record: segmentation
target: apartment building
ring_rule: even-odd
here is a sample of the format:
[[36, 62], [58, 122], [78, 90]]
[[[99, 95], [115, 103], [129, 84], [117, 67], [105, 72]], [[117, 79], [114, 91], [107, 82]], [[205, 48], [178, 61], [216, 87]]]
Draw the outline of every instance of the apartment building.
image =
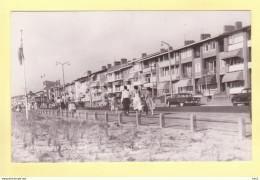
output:
[[[241, 92], [242, 89], [251, 87], [251, 26], [243, 27], [241, 22], [236, 22], [234, 26], [224, 26], [224, 32], [217, 36], [213, 37], [209, 34], [201, 34], [200, 41], [196, 42], [191, 40], [185, 41], [183, 47], [173, 50], [172, 49], [168, 50], [161, 49], [161, 51], [147, 56], [146, 54], [137, 60], [142, 66], [141, 75], [146, 79], [153, 76], [156, 86], [157, 87], [153, 87], [155, 92], [154, 95], [160, 96], [170, 92], [170, 80], [172, 83], [173, 93], [177, 93], [186, 92], [198, 95], [207, 96], [211, 96], [219, 94], [231, 95]], [[141, 87], [147, 87], [144, 83], [140, 82]], [[148, 67], [156, 67], [154, 72]]]
[[108, 94], [115, 93], [118, 98], [121, 97], [121, 90], [122, 92], [124, 85], [128, 86], [129, 89], [130, 87], [130, 79], [131, 81], [130, 72], [130, 68], [132, 67], [132, 63], [128, 63], [127, 59], [121, 59], [121, 61], [116, 61], [114, 62], [114, 66], [111, 66], [111, 64], [108, 64], [107, 73], [106, 72], [107, 84], [107, 92]]
[[163, 96], [170, 93], [170, 89], [172, 86], [172, 93], [178, 93], [185, 92], [200, 96], [216, 96], [220, 95], [229, 96], [241, 92], [242, 89], [251, 87], [251, 26], [242, 27], [242, 22], [237, 22], [233, 25], [224, 26], [222, 34], [213, 37], [209, 34], [201, 34], [199, 43], [192, 40], [186, 40], [181, 48], [173, 49], [162, 49], [158, 52], [150, 54], [143, 53], [139, 59], [133, 59], [131, 62], [126, 59], [122, 59], [119, 61], [115, 61], [113, 65], [102, 66], [102, 70], [92, 73], [89, 70], [87, 76], [78, 79], [70, 83], [65, 85], [65, 89], [66, 97], [70, 97], [73, 101], [82, 101], [87, 104], [96, 106], [104, 100], [104, 94], [116, 93], [117, 97], [121, 97], [121, 92], [125, 84], [131, 91], [136, 84], [141, 90], [150, 87], [154, 96]]

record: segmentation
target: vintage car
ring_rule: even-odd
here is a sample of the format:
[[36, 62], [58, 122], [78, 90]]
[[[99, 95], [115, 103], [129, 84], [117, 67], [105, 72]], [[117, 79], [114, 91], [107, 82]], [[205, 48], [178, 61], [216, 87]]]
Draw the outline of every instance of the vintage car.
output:
[[251, 88], [246, 88], [242, 90], [241, 93], [237, 94], [232, 97], [231, 101], [233, 105], [233, 106], [237, 106], [238, 104], [251, 105]]
[[167, 106], [170, 107], [172, 105], [174, 105], [181, 106], [181, 107], [185, 105], [199, 105], [200, 103], [200, 97], [193, 97], [193, 95], [188, 93], [177, 93], [179, 94], [174, 94], [172, 98], [170, 97], [167, 98], [166, 101]]

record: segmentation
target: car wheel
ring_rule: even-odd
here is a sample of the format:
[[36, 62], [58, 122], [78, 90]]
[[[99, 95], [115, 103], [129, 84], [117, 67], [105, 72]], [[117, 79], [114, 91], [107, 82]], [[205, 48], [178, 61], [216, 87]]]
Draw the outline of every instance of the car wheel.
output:
[[179, 103], [179, 106], [182, 107], [184, 106], [184, 103]]

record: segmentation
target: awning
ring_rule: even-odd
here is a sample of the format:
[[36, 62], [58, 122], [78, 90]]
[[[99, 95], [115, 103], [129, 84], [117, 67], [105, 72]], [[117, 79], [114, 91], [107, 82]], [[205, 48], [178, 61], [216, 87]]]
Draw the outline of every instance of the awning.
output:
[[190, 79], [183, 79], [185, 80], [181, 80], [176, 83], [176, 87], [183, 87], [192, 86], [192, 80]]
[[222, 80], [222, 83], [236, 81], [240, 81], [244, 80], [243, 73], [243, 71], [235, 71], [237, 72], [233, 72], [225, 74]]
[[238, 57], [243, 58], [243, 53], [242, 49], [238, 49], [236, 50], [235, 50], [227, 52], [224, 53], [221, 59], [223, 60], [233, 57]]
[[208, 75], [205, 77], [206, 76], [199, 78], [201, 79], [199, 79], [197, 84], [200, 85], [213, 84], [217, 84], [216, 79], [216, 75]]

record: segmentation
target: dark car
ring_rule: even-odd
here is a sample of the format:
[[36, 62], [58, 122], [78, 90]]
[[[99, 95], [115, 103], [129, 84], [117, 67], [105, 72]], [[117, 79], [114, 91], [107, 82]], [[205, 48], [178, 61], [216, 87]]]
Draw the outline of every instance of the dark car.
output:
[[233, 106], [237, 106], [238, 104], [251, 105], [251, 88], [246, 88], [242, 90], [241, 93], [237, 94], [232, 97], [231, 101], [233, 105]]
[[172, 98], [170, 97], [166, 99], [166, 103], [169, 108], [172, 104], [173, 105], [181, 106], [181, 107], [185, 105], [199, 105], [200, 103], [200, 98], [198, 97], [193, 97], [193, 95], [188, 93], [177, 93], [179, 94], [174, 94]]

